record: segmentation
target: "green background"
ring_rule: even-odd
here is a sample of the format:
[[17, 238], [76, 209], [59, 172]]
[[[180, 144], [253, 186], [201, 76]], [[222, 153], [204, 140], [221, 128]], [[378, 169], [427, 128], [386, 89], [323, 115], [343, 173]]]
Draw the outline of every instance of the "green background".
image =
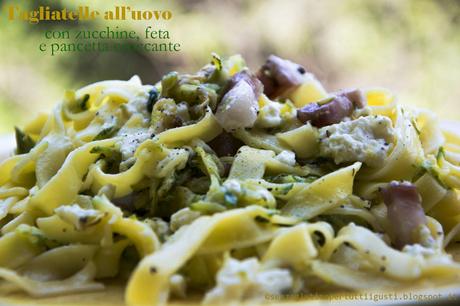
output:
[[[169, 70], [193, 71], [209, 61], [212, 50], [224, 56], [240, 52], [254, 69], [261, 65], [267, 55], [274, 53], [301, 63], [310, 71], [331, 91], [346, 87], [382, 86], [391, 89], [399, 95], [401, 102], [433, 109], [446, 119], [460, 119], [460, 1], [397, 0], [387, 1], [338, 0], [328, 1], [307, 0], [279, 1], [271, 0], [241, 1], [116, 1], [120, 5], [128, 5], [136, 9], [170, 9], [173, 13], [173, 19], [165, 23], [137, 21], [112, 22], [101, 19], [89, 22], [56, 23], [44, 22], [34, 25], [21, 21], [8, 21], [6, 7], [11, 3], [30, 9], [49, 4], [52, 8], [74, 8], [85, 4], [102, 12], [116, 5], [108, 1], [1, 1], [0, 42], [0, 134], [11, 133], [13, 125], [20, 125], [40, 111], [49, 111], [61, 98], [65, 89], [76, 89], [86, 84], [105, 79], [127, 79], [137, 73], [145, 83], [154, 83]], [[39, 42], [45, 42], [44, 31], [48, 29], [60, 30], [71, 29], [101, 29], [117, 25], [127, 30], [133, 29], [142, 34], [147, 25], [169, 29], [173, 40], [182, 44], [182, 52], [169, 54], [136, 52], [120, 53], [67, 53], [52, 57], [38, 51]]]

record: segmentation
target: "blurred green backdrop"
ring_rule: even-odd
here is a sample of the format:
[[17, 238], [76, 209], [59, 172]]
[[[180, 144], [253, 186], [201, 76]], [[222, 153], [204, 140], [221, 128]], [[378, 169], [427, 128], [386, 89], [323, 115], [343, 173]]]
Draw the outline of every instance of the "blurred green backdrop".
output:
[[137, 9], [170, 9], [174, 15], [172, 20], [161, 24], [155, 22], [127, 21], [117, 24], [124, 29], [134, 29], [142, 33], [147, 25], [169, 29], [174, 40], [182, 44], [182, 51], [174, 54], [133, 52], [126, 53], [69, 53], [55, 56], [39, 53], [38, 46], [44, 39], [43, 34], [46, 29], [62, 30], [71, 28], [102, 29], [107, 25], [116, 26], [113, 22], [104, 21], [63, 23], [42, 22], [33, 26], [25, 22], [7, 20], [6, 6], [12, 2], [30, 9], [49, 4], [52, 8], [66, 7], [72, 10], [82, 4], [103, 11], [116, 5], [107, 1], [0, 1], [2, 18], [0, 24], [0, 133], [10, 133], [14, 125], [21, 125], [39, 111], [48, 111], [62, 96], [65, 89], [76, 89], [86, 84], [103, 79], [127, 79], [137, 73], [145, 83], [153, 83], [170, 70], [193, 71], [209, 61], [212, 50], [223, 55], [241, 53], [252, 68], [257, 68], [268, 54], [274, 53], [301, 63], [321, 80], [329, 91], [345, 87], [380, 86], [389, 88], [398, 93], [402, 102], [436, 110], [441, 116], [451, 119], [460, 119], [460, 1], [398, 0], [381, 1], [345, 0], [302, 0], [284, 1], [280, 0], [230, 1], [195, 0], [175, 1], [117, 1], [117, 5], [128, 5]]

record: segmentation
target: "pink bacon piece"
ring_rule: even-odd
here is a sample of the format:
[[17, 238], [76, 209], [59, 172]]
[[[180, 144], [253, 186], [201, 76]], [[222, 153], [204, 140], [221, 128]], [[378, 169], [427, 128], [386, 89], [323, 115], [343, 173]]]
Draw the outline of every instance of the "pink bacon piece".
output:
[[421, 197], [416, 188], [413, 184], [406, 182], [391, 182], [387, 187], [382, 189], [381, 192], [384, 202], [387, 207], [387, 215], [391, 230], [392, 239], [396, 248], [402, 249], [406, 245], [413, 244], [419, 242], [420, 237], [419, 236], [421, 226], [426, 225], [427, 221], [421, 202]]

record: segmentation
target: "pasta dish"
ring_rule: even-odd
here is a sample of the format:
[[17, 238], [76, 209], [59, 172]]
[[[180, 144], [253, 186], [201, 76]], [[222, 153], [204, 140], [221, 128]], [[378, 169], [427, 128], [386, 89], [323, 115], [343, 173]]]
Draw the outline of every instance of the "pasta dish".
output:
[[68, 91], [50, 114], [41, 114], [22, 128], [16, 128], [16, 153], [0, 164], [0, 294], [19, 291], [38, 297], [103, 290], [106, 280], [117, 279], [125, 284], [125, 302], [129, 305], [161, 305], [170, 301], [198, 297], [203, 303], [212, 305], [246, 301], [264, 302], [267, 294], [278, 296], [293, 294], [372, 290], [410, 286], [431, 286], [459, 282], [460, 266], [445, 249], [460, 239], [460, 134], [442, 128], [434, 114], [427, 110], [400, 105], [392, 92], [381, 88], [355, 89], [327, 92], [316, 78], [300, 65], [273, 55], [256, 71], [251, 71], [239, 54], [225, 59], [213, 53], [210, 63], [194, 74], [168, 73], [155, 85], [143, 85], [137, 75], [127, 81], [101, 81], [74, 91]]

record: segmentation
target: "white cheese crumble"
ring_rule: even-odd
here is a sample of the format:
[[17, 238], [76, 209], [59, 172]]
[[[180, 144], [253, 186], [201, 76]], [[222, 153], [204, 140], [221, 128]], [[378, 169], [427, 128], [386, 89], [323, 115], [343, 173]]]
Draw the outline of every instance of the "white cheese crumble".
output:
[[261, 108], [259, 115], [256, 122], [256, 125], [263, 128], [269, 128], [278, 126], [282, 123], [282, 119], [281, 112], [282, 104], [281, 104], [277, 102], [269, 101], [266, 105]]
[[297, 113], [295, 106], [289, 101], [282, 103], [271, 100], [264, 95], [261, 95], [258, 102], [260, 111], [259, 111], [256, 122], [256, 126], [262, 128], [271, 128], [280, 126], [284, 122], [291, 120], [295, 118]]
[[236, 179], [227, 179], [223, 184], [223, 185], [227, 190], [228, 191], [234, 194], [240, 194], [242, 190], [241, 185]]
[[122, 159], [127, 160], [132, 157], [133, 157], [136, 150], [139, 145], [146, 140], [151, 137], [152, 133], [149, 131], [148, 126], [142, 116], [138, 114], [134, 114], [123, 126], [117, 134], [117, 136], [120, 136], [117, 142], [118, 145], [122, 154]]
[[185, 102], [179, 102], [181, 103], [177, 104], [177, 114], [181, 119], [184, 122], [191, 121], [190, 116], [188, 108], [188, 104]]
[[281, 162], [291, 166], [294, 166], [296, 162], [295, 155], [295, 153], [291, 151], [285, 150], [284, 150], [276, 156], [275, 159]]
[[91, 209], [84, 209], [76, 204], [71, 205], [64, 205], [59, 207], [55, 209], [55, 213], [63, 220], [68, 223], [72, 224], [76, 230], [81, 230], [89, 226], [96, 224], [100, 221], [103, 216], [103, 213], [97, 210]]
[[291, 289], [293, 285], [293, 278], [289, 271], [285, 269], [274, 268], [264, 270], [256, 258], [252, 258], [241, 261], [232, 258], [228, 258], [223, 266], [217, 275], [216, 286], [205, 295], [204, 304], [226, 304], [230, 301], [259, 300], [263, 300], [265, 294], [281, 294]]
[[252, 127], [257, 117], [257, 112], [259, 108], [254, 96], [254, 92], [251, 86], [247, 82], [241, 81], [236, 84], [231, 90], [224, 95], [220, 104], [219, 105], [215, 115], [216, 119], [223, 128], [227, 131], [231, 131], [238, 128]]
[[325, 157], [333, 158], [336, 164], [347, 162], [361, 161], [370, 166], [376, 167], [380, 165], [384, 160], [393, 146], [394, 132], [390, 118], [380, 116], [371, 116], [361, 117], [355, 120], [347, 121], [324, 127], [319, 130], [320, 142], [320, 156]]
[[186, 296], [186, 283], [185, 279], [182, 275], [178, 274], [175, 274], [171, 276], [169, 281], [171, 294], [178, 297], [185, 298]]
[[146, 119], [150, 118], [150, 114], [147, 109], [146, 104], [147, 101], [149, 96], [148, 90], [145, 90], [145, 91], [138, 93], [137, 96], [132, 99], [127, 103], [124, 104], [126, 109], [129, 114], [142, 114], [142, 116]]
[[418, 256], [416, 255], [428, 256], [436, 254], [434, 249], [425, 247], [419, 244], [413, 244], [411, 245], [406, 245], [402, 250], [402, 251], [411, 255]]
[[140, 144], [149, 138], [151, 134], [145, 129], [139, 129], [136, 131], [120, 131], [120, 135], [122, 136], [118, 141], [118, 143], [123, 160], [126, 160], [134, 156], [135, 151]]

